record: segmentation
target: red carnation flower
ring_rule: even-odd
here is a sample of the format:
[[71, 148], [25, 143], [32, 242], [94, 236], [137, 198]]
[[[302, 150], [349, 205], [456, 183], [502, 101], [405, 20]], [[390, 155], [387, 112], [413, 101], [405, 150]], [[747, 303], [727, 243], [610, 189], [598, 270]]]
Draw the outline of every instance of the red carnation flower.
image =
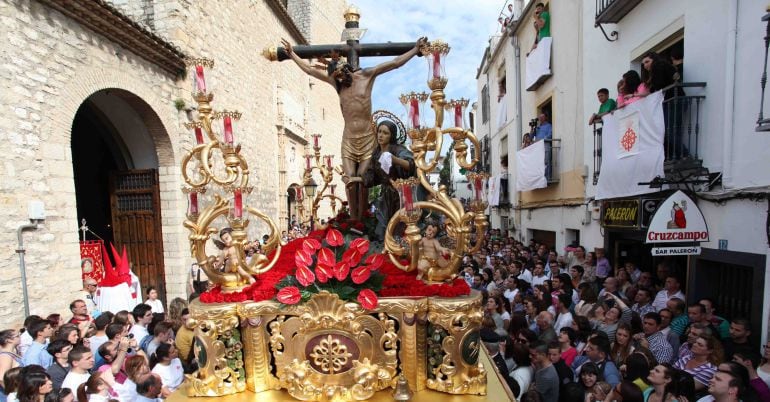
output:
[[285, 287], [278, 291], [277, 296], [276, 295], [278, 301], [285, 304], [297, 304], [301, 300], [301, 296], [300, 292], [298, 288], [293, 286]]
[[339, 230], [333, 229], [328, 229], [325, 239], [327, 244], [331, 247], [335, 247], [344, 244], [344, 240], [342, 235]]
[[376, 294], [372, 290], [368, 289], [364, 289], [359, 292], [357, 299], [361, 306], [366, 309], [371, 310], [376, 308], [378, 304], [378, 299]]
[[307, 287], [315, 281], [315, 274], [308, 268], [304, 266], [298, 266], [295, 275], [297, 279], [303, 286]]
[[363, 265], [351, 271], [351, 277], [352, 281], [356, 284], [361, 284], [368, 280], [371, 274], [371, 270], [369, 266]]

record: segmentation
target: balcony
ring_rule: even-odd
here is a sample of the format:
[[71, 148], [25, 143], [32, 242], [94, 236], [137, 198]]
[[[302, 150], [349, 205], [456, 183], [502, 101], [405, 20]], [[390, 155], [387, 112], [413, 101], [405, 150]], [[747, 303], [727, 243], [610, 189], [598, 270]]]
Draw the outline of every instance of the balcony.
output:
[[498, 203], [492, 207], [496, 209], [500, 209], [505, 210], [510, 209], [512, 205], [510, 197], [509, 186], [508, 188], [509, 180], [509, 173], [501, 173], [500, 182], [500, 197]]
[[595, 24], [613, 23], [617, 23], [643, 0], [596, 0]]
[[559, 183], [559, 160], [561, 144], [561, 139], [545, 139], [545, 161], [546, 164], [545, 169], [545, 177], [549, 185], [555, 183]]
[[[705, 82], [695, 82], [691, 83], [677, 83], [668, 88], [681, 94], [663, 101], [663, 108], [665, 124], [664, 145], [664, 170], [667, 177], [675, 176], [685, 177], [693, 173], [703, 173], [702, 163], [698, 151], [701, 113], [706, 97], [701, 94], [706, 86]], [[593, 164], [594, 169], [593, 184], [597, 185], [602, 163], [602, 125], [600, 121], [593, 124], [593, 139], [594, 143]]]

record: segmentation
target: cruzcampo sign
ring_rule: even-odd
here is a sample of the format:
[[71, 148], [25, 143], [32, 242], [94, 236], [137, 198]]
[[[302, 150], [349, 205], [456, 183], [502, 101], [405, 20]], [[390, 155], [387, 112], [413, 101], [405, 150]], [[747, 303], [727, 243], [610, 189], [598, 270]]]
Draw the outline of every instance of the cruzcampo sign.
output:
[[646, 243], [702, 242], [709, 241], [708, 229], [703, 215], [695, 203], [683, 191], [677, 191], [661, 203], [651, 221], [646, 236]]

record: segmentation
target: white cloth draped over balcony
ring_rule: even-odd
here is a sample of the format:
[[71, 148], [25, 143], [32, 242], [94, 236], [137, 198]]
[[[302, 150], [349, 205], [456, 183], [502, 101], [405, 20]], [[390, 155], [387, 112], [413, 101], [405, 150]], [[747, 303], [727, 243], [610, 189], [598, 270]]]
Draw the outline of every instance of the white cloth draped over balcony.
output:
[[541, 188], [545, 188], [548, 184], [545, 175], [546, 168], [545, 163], [545, 141], [540, 140], [516, 152], [516, 187], [517, 191], [528, 191]]
[[662, 90], [652, 94], [603, 117], [602, 148], [602, 163], [598, 183], [596, 200], [631, 196], [660, 191], [647, 185], [639, 185], [640, 182], [648, 183], [657, 176], [664, 177], [664, 142], [665, 128], [662, 105], [663, 99]]
[[503, 95], [498, 102], [498, 110], [497, 129], [499, 130], [503, 128], [506, 124], [508, 120], [507, 109], [507, 104], [506, 97], [507, 96]]
[[550, 62], [552, 40], [551, 36], [540, 39], [540, 40], [536, 48], [530, 52], [526, 59], [525, 86], [528, 90], [534, 90], [541, 81], [551, 75]]
[[501, 182], [502, 174], [497, 174], [488, 178], [488, 205], [491, 207], [497, 206], [500, 204], [501, 188]]

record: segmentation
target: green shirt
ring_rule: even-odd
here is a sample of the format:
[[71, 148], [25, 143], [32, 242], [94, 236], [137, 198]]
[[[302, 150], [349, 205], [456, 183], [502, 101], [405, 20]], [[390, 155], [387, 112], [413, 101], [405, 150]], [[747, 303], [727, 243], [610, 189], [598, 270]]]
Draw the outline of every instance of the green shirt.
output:
[[617, 107], [616, 101], [614, 99], [608, 98], [608, 100], [601, 104], [598, 113], [599, 114], [610, 112], [616, 109]]
[[543, 39], [541, 38], [549, 37], [551, 36], [550, 29], [550, 15], [548, 12], [544, 11], [540, 13], [540, 17], [544, 22], [543, 26], [538, 32], [538, 40]]

